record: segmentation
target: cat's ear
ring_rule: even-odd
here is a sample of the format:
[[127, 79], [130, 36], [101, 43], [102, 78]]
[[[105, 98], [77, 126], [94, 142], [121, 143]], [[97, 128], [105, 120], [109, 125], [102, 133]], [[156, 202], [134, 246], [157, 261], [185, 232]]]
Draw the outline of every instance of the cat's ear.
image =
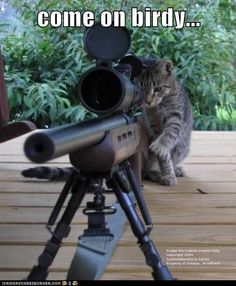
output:
[[171, 61], [167, 60], [163, 60], [159, 61], [156, 61], [154, 67], [153, 65], [153, 70], [158, 73], [164, 75], [169, 75], [169, 77], [172, 73], [173, 69], [173, 63]]
[[143, 59], [143, 63], [144, 67], [151, 69], [155, 69], [154, 70], [157, 68], [158, 64], [160, 61], [161, 60], [157, 59], [149, 57], [150, 58], [148, 58], [144, 60]]
[[172, 72], [174, 68], [172, 61], [164, 61], [161, 67], [161, 73], [163, 74], [172, 75]]
[[172, 61], [166, 61], [166, 63], [165, 68], [168, 75], [171, 75], [173, 70], [173, 65]]

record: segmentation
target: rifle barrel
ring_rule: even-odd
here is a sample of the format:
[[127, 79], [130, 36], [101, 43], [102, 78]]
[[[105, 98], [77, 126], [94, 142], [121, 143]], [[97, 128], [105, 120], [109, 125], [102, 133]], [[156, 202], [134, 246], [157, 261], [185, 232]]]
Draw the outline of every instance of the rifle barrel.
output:
[[24, 147], [24, 151], [27, 158], [32, 161], [36, 163], [43, 163], [47, 161], [58, 157], [75, 151], [81, 148], [93, 145], [101, 141], [104, 137], [106, 132], [112, 129], [127, 125], [131, 119], [125, 115], [118, 114], [111, 116], [107, 117], [97, 118], [79, 123], [71, 124], [46, 130], [36, 132], [28, 137], [25, 142]]

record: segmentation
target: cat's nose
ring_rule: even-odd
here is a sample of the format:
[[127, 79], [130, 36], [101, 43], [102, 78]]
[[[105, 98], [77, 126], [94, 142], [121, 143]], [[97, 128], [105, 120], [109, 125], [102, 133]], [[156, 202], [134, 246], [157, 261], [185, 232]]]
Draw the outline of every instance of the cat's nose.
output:
[[146, 100], [145, 100], [148, 105], [150, 105], [152, 101], [151, 99], [146, 98]]

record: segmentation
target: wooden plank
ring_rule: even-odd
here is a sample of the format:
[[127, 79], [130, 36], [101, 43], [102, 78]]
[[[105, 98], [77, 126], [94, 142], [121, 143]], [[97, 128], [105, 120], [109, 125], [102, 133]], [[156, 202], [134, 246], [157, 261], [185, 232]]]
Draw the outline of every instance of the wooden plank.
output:
[[[5, 171], [20, 172], [22, 170], [29, 168], [37, 167], [41, 165], [38, 164], [30, 163], [12, 164], [12, 162], [7, 162], [9, 163], [0, 163], [0, 172], [3, 171], [3, 172]], [[45, 164], [45, 166], [60, 167], [61, 167], [61, 164], [56, 163], [54, 164]], [[64, 167], [69, 166], [71, 166], [68, 164], [63, 164]]]
[[[0, 224], [15, 224], [13, 223], [20, 224], [41, 224], [45, 225], [46, 224], [51, 213], [53, 208], [51, 207], [45, 207], [33, 208], [29, 207], [24, 208], [20, 207], [0, 207]], [[82, 213], [82, 209], [83, 209], [85, 205], [81, 204], [81, 208], [79, 208], [74, 218], [73, 223], [74, 224], [87, 223], [87, 216], [86, 216]], [[59, 216], [59, 219], [65, 209], [65, 207], [63, 207], [61, 212]]]
[[196, 144], [191, 146], [190, 152], [189, 156], [197, 156], [214, 157], [217, 153], [217, 156], [234, 156], [235, 158], [235, 145], [210, 145], [209, 143], [209, 145], [202, 143], [204, 144]]
[[45, 207], [53, 207], [57, 200], [58, 195], [54, 194], [47, 194], [43, 195], [39, 194], [19, 194], [1, 193], [0, 196], [0, 206], [4, 207], [9, 206], [15, 206], [20, 207], [18, 206], [25, 207], [40, 207], [38, 206]]
[[218, 156], [216, 155], [211, 157], [209, 156], [188, 156], [184, 162], [184, 165], [193, 164], [236, 164], [236, 156]]
[[[189, 208], [193, 207], [206, 208], [236, 208], [234, 203], [236, 200], [236, 194], [225, 195], [220, 193], [218, 194], [201, 194], [196, 192], [194, 193], [187, 193], [183, 194], [169, 193], [156, 194], [154, 193], [144, 194], [145, 199], [148, 206], [155, 209], [160, 207], [165, 208], [181, 208], [185, 207]], [[44, 194], [44, 195], [35, 193], [29, 194], [0, 193], [0, 207], [50, 207], [54, 206], [57, 200], [58, 196], [57, 194]], [[115, 196], [107, 194], [106, 198], [107, 204], [115, 202]], [[83, 205], [88, 201], [92, 199], [94, 195], [87, 194], [84, 200]]]
[[50, 181], [52, 182], [46, 181], [37, 181], [31, 180], [29, 181], [14, 182], [8, 181], [10, 182], [1, 182], [0, 187], [0, 193], [15, 193], [22, 194], [20, 193], [26, 194], [37, 193], [42, 195], [43, 196], [45, 192], [49, 194], [53, 193], [57, 194], [59, 196], [60, 193], [65, 183], [66, 182], [60, 181]]
[[[11, 269], [15, 271], [28, 271], [36, 263], [38, 255], [43, 251], [44, 247], [40, 246], [14, 246], [8, 245], [10, 246], [0, 246], [0, 271], [6, 271]], [[119, 246], [114, 253], [109, 265], [106, 267], [111, 271], [119, 271], [123, 272], [134, 271], [147, 271], [149, 269], [145, 264], [145, 259], [138, 246]], [[207, 258], [207, 257], [212, 261], [221, 262], [221, 265], [214, 265], [208, 266], [209, 273], [215, 269], [235, 269], [236, 265], [235, 257], [236, 253], [236, 248], [228, 247], [217, 247], [218, 253], [200, 253], [198, 257]], [[51, 268], [55, 271], [67, 271], [75, 251], [75, 247], [69, 246], [63, 246], [59, 251]], [[184, 266], [170, 266], [170, 270], [177, 270], [186, 269], [198, 272], [207, 266], [201, 265], [188, 265]], [[164, 262], [166, 259], [166, 252], [171, 246], [166, 247], [161, 245], [158, 249]], [[209, 250], [209, 247], [196, 247], [197, 251], [204, 250]], [[211, 250], [216, 248], [210, 247]], [[194, 248], [187, 248], [192, 250]]]
[[[53, 207], [57, 201], [58, 197], [58, 194], [44, 194], [44, 195], [36, 193], [28, 194], [5, 193], [0, 193], [0, 207], [49, 207]], [[108, 205], [109, 205], [115, 202], [116, 200], [113, 194], [107, 194], [106, 197], [106, 201]], [[87, 201], [91, 201], [93, 199], [93, 195], [91, 194], [86, 194], [86, 195], [81, 205], [81, 206], [85, 206]], [[66, 206], [68, 201], [70, 197], [70, 195], [69, 195], [65, 202]]]
[[[26, 178], [21, 175], [21, 171], [22, 171], [29, 168], [36, 167], [36, 165], [30, 164], [27, 165], [23, 164], [13, 164], [11, 163], [8, 165], [4, 163], [0, 164], [0, 182], [15, 182], [13, 181], [20, 182], [24, 182], [35, 181], [33, 182], [41, 181], [37, 179]], [[63, 166], [60, 164], [56, 164], [52, 166], [55, 167], [67, 167], [67, 166], [71, 167], [72, 166], [68, 164], [64, 164]], [[43, 166], [51, 166], [53, 165], [48, 165], [44, 164]], [[47, 181], [49, 180], [40, 180], [42, 181]]]
[[164, 193], [158, 196], [155, 194], [149, 194], [145, 197], [147, 205], [151, 208], [158, 208], [159, 206], [163, 207], [172, 208], [176, 208], [180, 207], [182, 208], [186, 207], [189, 208], [193, 207], [206, 208], [236, 208], [234, 201], [236, 201], [236, 194], [225, 195], [223, 194], [199, 194], [201, 193], [196, 194], [190, 193], [192, 194], [181, 194], [183, 195], [175, 194], [164, 194]]
[[[197, 273], [195, 272], [172, 271], [172, 275], [179, 280], [236, 280], [236, 275], [231, 269], [231, 272], [226, 271], [218, 269], [217, 272], [203, 272], [202, 270]], [[152, 280], [152, 275], [148, 272], [149, 271], [140, 273], [141, 272], [128, 272], [130, 273], [124, 272], [110, 272], [105, 270], [105, 272], [102, 278], [102, 280]]]
[[[21, 280], [26, 279], [27, 275], [28, 277], [29, 272], [23, 271], [0, 271], [0, 274], [1, 280]], [[47, 278], [47, 280], [66, 280], [67, 272], [50, 272]]]
[[[236, 164], [236, 157], [235, 155], [231, 156], [226, 155], [222, 156], [218, 156], [216, 153], [214, 156], [202, 156], [201, 154], [197, 155], [192, 154], [192, 156], [189, 155], [185, 160], [184, 163], [185, 165], [192, 164]], [[3, 163], [8, 163], [10, 162], [19, 164], [22, 163], [26, 164], [24, 163], [32, 164], [24, 155], [16, 154], [12, 155], [4, 154], [0, 154], [0, 162]], [[68, 156], [63, 156], [51, 161], [46, 164], [47, 165], [55, 166], [56, 165], [63, 166], [66, 164], [70, 164]], [[225, 145], [226, 150], [227, 149], [227, 145]]]
[[200, 137], [207, 139], [207, 138], [211, 138], [211, 136], [215, 138], [222, 139], [222, 137], [226, 138], [227, 139], [232, 139], [232, 136], [236, 136], [236, 132], [232, 131], [193, 131], [192, 134], [192, 138], [202, 138]]
[[[191, 182], [236, 182], [236, 169], [235, 165], [231, 164], [190, 164], [185, 166], [187, 173], [187, 177], [183, 178], [178, 178], [179, 183], [182, 181]], [[30, 167], [33, 165], [19, 164], [14, 164], [8, 163], [10, 164], [0, 164], [0, 182], [13, 181], [32, 181], [31, 179], [23, 178], [20, 172], [25, 169]]]
[[[31, 164], [33, 163], [24, 156], [26, 155], [20, 154], [0, 154], [0, 162], [3, 163], [10, 163], [8, 162], [17, 163], [26, 163]], [[69, 158], [70, 157], [66, 155], [61, 157], [60, 157], [53, 160], [47, 163], [48, 164], [50, 165], [59, 164], [61, 165], [68, 164], [70, 163]], [[1, 151], [1, 147], [0, 145], [0, 149]]]
[[[200, 192], [196, 189], [199, 189], [209, 194], [216, 194], [221, 193], [225, 195], [227, 194], [231, 194], [231, 193], [235, 194], [236, 186], [236, 182], [216, 182], [218, 183], [212, 182], [193, 182], [185, 180], [179, 180], [177, 185], [170, 188], [164, 187], [166, 186], [157, 185], [156, 183], [152, 182], [144, 181], [144, 192], [145, 196], [149, 194], [150, 193], [154, 194], [163, 193], [167, 194], [168, 193], [181, 194], [179, 193], [196, 194]], [[0, 189], [1, 191], [1, 186]]]
[[192, 207], [188, 208], [184, 207], [174, 208], [165, 208], [157, 206], [155, 207], [150, 207], [150, 212], [154, 223], [158, 225], [161, 224], [186, 224], [205, 225], [214, 224], [218, 225], [225, 224], [235, 224], [236, 210], [234, 206], [231, 208], [224, 208], [222, 205], [222, 208], [214, 208], [206, 207], [208, 208]]
[[[182, 180], [179, 180], [177, 185], [170, 188], [163, 186], [159, 185], [156, 183], [147, 181], [143, 181], [145, 192], [144, 190], [145, 196], [150, 193], [157, 194], [165, 193], [172, 194], [181, 194], [185, 193], [189, 194], [191, 193], [196, 194], [200, 193], [196, 190], [199, 189], [210, 194], [215, 194], [220, 193], [225, 194], [235, 193], [236, 187], [236, 182], [194, 182]], [[59, 195], [64, 185], [64, 181], [52, 181], [54, 182], [44, 181], [29, 180], [19, 182], [13, 181], [5, 182], [1, 182], [0, 187], [0, 193], [7, 193], [28, 194], [35, 193], [43, 195], [46, 194], [51, 194], [53, 193]]]
[[[1, 252], [0, 261], [0, 271], [23, 271], [27, 272], [31, 270], [32, 266], [36, 264], [38, 256], [40, 255], [44, 248], [44, 246], [14, 246], [8, 245], [10, 246], [0, 246], [0, 254]], [[60, 271], [64, 272], [68, 271], [69, 266], [73, 257], [75, 251], [75, 247], [61, 247], [56, 257], [52, 267], [53, 271]]]
[[[236, 276], [235, 272], [231, 270], [231, 272], [224, 270], [218, 269], [217, 272], [205, 272], [201, 270], [198, 273], [189, 271], [172, 271], [172, 275], [180, 280], [236, 280]], [[101, 280], [152, 280], [152, 277], [149, 271], [143, 272], [135, 272], [137, 271], [126, 273], [128, 272], [113, 272], [115, 271], [110, 272], [109, 270], [106, 270]], [[1, 280], [21, 280], [27, 277], [30, 272], [22, 271], [12, 271], [2, 272], [1, 270], [0, 274]], [[48, 276], [47, 280], [65, 280], [68, 272], [53, 272], [51, 271]]]
[[[229, 208], [200, 208], [196, 206], [191, 208], [179, 206], [179, 208], [171, 208], [163, 207], [159, 205], [149, 207], [150, 212], [153, 220], [154, 225], [167, 224], [175, 224], [179, 225], [188, 224], [206, 225], [211, 224], [220, 225], [222, 224], [235, 225], [236, 209], [235, 207]], [[26, 208], [22, 207], [0, 207], [0, 224], [46, 224], [52, 209], [51, 207]], [[81, 211], [78, 211], [74, 217], [73, 224], [84, 223], [87, 221], [85, 216], [81, 214]]]
[[[208, 258], [213, 264], [207, 266], [207, 270], [210, 272], [219, 269], [233, 269], [236, 265], [235, 257], [234, 256], [236, 253], [236, 248], [228, 247], [219, 247], [215, 248], [211, 246], [205, 247], [198, 247], [194, 248], [190, 247], [184, 247], [180, 249], [191, 250], [191, 251], [195, 250], [199, 252], [193, 255], [193, 258]], [[136, 247], [127, 247], [119, 246], [113, 255], [109, 265], [108, 264], [107, 270], [116, 271], [118, 270], [127, 272], [134, 271], [138, 272], [148, 269], [144, 262], [144, 258], [140, 250]], [[198, 265], [186, 265], [176, 266], [168, 265], [170, 270], [173, 271], [177, 270], [182, 271], [184, 270], [193, 271], [197, 273], [206, 267], [206, 266], [199, 262]], [[157, 247], [164, 262], [168, 264], [166, 254], [168, 249], [179, 249], [173, 244], [173, 248], [170, 246], [167, 247], [163, 246]], [[210, 253], [212, 252], [205, 253], [199, 251], [210, 251], [215, 249], [220, 252], [217, 253]], [[132, 255], [129, 254], [132, 253]]]
[[[236, 245], [235, 237], [236, 229], [236, 225], [155, 225], [151, 233], [151, 236], [154, 242], [158, 245], [171, 245], [187, 247], [188, 246], [228, 246], [235, 247]], [[23, 224], [19, 225], [15, 224], [0, 225], [0, 245], [44, 245], [51, 235], [46, 229], [44, 225], [29, 225]], [[87, 228], [87, 224], [82, 224], [78, 225], [73, 225], [69, 236], [63, 241], [63, 245], [69, 246], [76, 245], [79, 235], [82, 234], [84, 229]], [[119, 242], [119, 245], [126, 246], [131, 246], [136, 243], [136, 239], [133, 234], [129, 225], [127, 224], [123, 235]]]

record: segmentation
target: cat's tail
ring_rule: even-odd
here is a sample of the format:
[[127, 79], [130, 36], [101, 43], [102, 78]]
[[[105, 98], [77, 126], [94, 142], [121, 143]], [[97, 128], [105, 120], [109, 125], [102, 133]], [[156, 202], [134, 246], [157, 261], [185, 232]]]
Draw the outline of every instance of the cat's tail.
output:
[[41, 179], [56, 180], [64, 180], [68, 179], [68, 178], [74, 169], [73, 167], [68, 167], [62, 168], [54, 167], [38, 166], [40, 167], [31, 168], [23, 170], [21, 173], [24, 177]]

